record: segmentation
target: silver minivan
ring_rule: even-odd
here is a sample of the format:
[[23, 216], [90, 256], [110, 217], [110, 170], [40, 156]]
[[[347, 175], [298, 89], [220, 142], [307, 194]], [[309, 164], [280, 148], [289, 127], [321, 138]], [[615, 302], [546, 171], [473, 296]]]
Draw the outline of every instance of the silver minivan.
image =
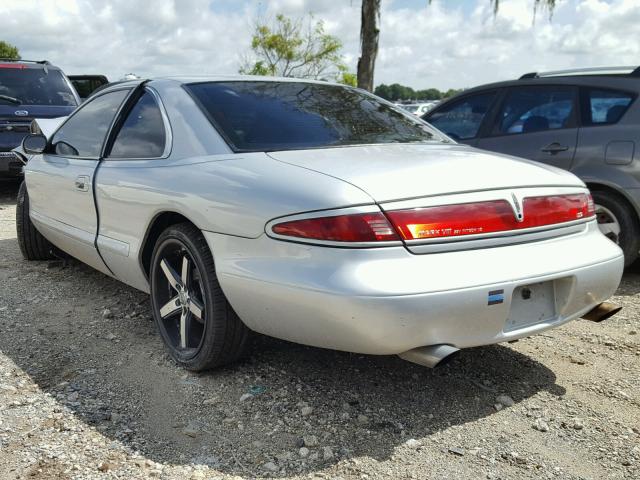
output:
[[517, 80], [495, 83], [472, 88], [442, 103], [422, 117], [428, 122], [459, 142], [483, 149], [533, 160], [571, 171], [583, 180], [592, 192], [600, 229], [623, 249], [627, 267], [637, 259], [640, 247], [640, 151], [636, 153], [636, 145], [640, 149], [640, 109], [635, 103], [640, 91], [640, 67], [612, 67], [525, 74]]

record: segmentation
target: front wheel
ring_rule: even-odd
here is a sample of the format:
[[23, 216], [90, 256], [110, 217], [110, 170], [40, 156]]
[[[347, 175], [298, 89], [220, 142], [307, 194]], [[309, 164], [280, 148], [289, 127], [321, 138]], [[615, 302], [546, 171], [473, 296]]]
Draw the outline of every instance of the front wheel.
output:
[[23, 256], [26, 260], [49, 260], [54, 258], [54, 247], [48, 240], [41, 235], [31, 221], [29, 214], [30, 207], [29, 198], [25, 182], [23, 181], [19, 187], [16, 210], [16, 221], [17, 237], [20, 249]]
[[237, 360], [244, 351], [249, 331], [233, 310], [223, 294], [216, 275], [213, 257], [201, 232], [191, 224], [185, 223], [169, 227], [160, 235], [153, 252], [150, 276], [151, 288], [151, 300], [154, 318], [164, 342], [173, 358], [187, 370], [199, 371], [217, 367]]
[[595, 205], [597, 222], [601, 232], [611, 240], [620, 246], [624, 253], [625, 259], [625, 267], [629, 266], [637, 259], [640, 248], [640, 227], [635, 213], [623, 198], [616, 194], [600, 191], [593, 191], [592, 195]]

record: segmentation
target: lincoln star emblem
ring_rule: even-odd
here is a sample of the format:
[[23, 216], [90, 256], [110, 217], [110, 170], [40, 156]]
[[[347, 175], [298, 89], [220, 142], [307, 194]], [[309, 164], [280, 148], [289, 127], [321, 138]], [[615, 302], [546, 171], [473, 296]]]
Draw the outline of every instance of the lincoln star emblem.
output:
[[19, 110], [14, 112], [14, 114], [17, 116], [28, 116], [29, 112], [25, 110]]
[[512, 197], [515, 208], [515, 210], [516, 218], [518, 222], [522, 222], [524, 219], [522, 209], [520, 204], [516, 196], [512, 192]]

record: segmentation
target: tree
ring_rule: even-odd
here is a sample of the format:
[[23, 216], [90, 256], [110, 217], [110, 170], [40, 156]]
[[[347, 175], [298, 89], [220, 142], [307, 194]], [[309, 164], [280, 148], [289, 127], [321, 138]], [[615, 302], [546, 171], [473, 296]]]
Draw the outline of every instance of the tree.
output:
[[355, 80], [354, 75], [349, 73], [341, 55], [342, 43], [338, 38], [325, 33], [323, 21], [317, 21], [309, 14], [307, 21], [303, 18], [293, 20], [279, 13], [270, 25], [264, 22], [257, 22], [252, 39], [250, 57], [245, 59], [240, 69], [241, 74], [338, 80], [348, 84]]
[[[358, 61], [357, 77], [358, 83], [358, 87], [371, 91], [373, 90], [373, 84], [375, 64], [378, 49], [380, 14], [380, 0], [362, 0], [361, 13], [361, 29], [360, 33], [361, 49], [361, 55]], [[539, 8], [547, 8], [551, 17], [556, 4], [557, 0], [534, 0], [534, 18]], [[493, 7], [494, 15], [497, 15], [500, 4], [500, 0], [489, 0]], [[427, 0], [430, 5], [433, 0]]]
[[357, 83], [358, 87], [369, 91], [373, 91], [373, 86], [375, 63], [378, 50], [380, 11], [381, 0], [362, 0], [360, 41], [361, 45], [361, 55], [358, 61], [357, 68]]
[[0, 58], [19, 60], [21, 58], [19, 53], [18, 48], [4, 41], [0, 41]]
[[447, 91], [441, 91], [435, 88], [416, 91], [413, 88], [395, 83], [390, 85], [381, 84], [376, 87], [374, 91], [376, 95], [391, 101], [418, 100], [438, 100], [450, 97], [460, 92], [461, 90], [450, 89]]

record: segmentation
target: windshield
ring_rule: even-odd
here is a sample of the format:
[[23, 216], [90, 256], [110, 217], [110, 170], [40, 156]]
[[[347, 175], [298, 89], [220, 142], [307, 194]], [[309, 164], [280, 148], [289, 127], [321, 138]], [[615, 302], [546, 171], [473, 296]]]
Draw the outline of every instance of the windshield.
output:
[[78, 106], [72, 92], [60, 71], [49, 69], [47, 74], [43, 68], [0, 68], [0, 104], [9, 103], [20, 105], [72, 106]]
[[418, 111], [419, 106], [417, 105], [403, 105], [402, 108], [412, 113], [414, 113]]
[[424, 142], [445, 140], [428, 125], [383, 102], [376, 97], [352, 88], [333, 85], [296, 82], [211, 82], [185, 85], [187, 89], [198, 100], [201, 106], [217, 128], [236, 151], [269, 151], [367, 144]]

